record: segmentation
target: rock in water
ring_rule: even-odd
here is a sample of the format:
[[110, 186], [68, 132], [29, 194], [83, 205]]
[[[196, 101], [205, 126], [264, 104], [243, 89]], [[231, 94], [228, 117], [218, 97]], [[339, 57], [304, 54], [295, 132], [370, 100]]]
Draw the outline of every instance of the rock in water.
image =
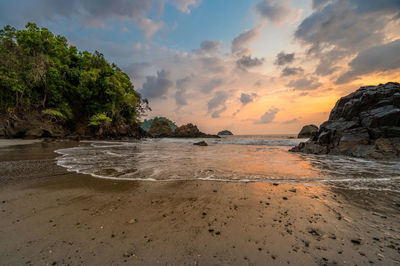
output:
[[218, 132], [217, 136], [218, 135], [233, 135], [233, 133], [228, 130], [225, 130]]
[[298, 138], [309, 138], [313, 136], [313, 134], [317, 133], [318, 131], [318, 127], [316, 125], [310, 124], [312, 125], [307, 125], [303, 127], [298, 135]]
[[392, 158], [400, 156], [400, 83], [390, 82], [376, 86], [370, 86], [362, 87], [356, 91], [340, 99], [332, 110], [328, 121], [324, 122], [320, 127], [317, 133], [314, 134], [309, 141], [301, 143], [289, 151], [319, 154], [338, 154], [358, 157], [377, 158]]
[[193, 143], [193, 145], [202, 146], [208, 146], [208, 144], [204, 141], [199, 141], [201, 142]]

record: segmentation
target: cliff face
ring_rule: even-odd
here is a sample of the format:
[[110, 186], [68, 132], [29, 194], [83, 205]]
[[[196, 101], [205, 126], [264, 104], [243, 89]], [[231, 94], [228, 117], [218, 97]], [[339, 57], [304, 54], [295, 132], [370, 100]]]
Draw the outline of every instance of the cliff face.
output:
[[340, 154], [358, 157], [368, 157], [377, 158], [396, 157], [400, 156], [400, 83], [389, 82], [389, 83], [376, 86], [370, 86], [362, 87], [356, 91], [340, 99], [330, 113], [329, 120], [320, 125], [318, 132], [313, 135], [309, 141], [300, 144], [292, 149], [293, 152], [301, 152], [317, 154]]

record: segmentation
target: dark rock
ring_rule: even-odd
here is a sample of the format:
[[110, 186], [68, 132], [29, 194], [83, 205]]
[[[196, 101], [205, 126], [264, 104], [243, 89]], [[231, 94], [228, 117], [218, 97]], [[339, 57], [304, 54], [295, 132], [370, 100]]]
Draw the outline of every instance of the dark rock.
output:
[[315, 154], [340, 154], [359, 157], [382, 158], [388, 158], [400, 156], [400, 83], [389, 82], [389, 83], [376, 86], [370, 86], [362, 87], [356, 91], [340, 99], [330, 113], [329, 120], [322, 124], [317, 132], [312, 134], [310, 140], [304, 142], [293, 148], [289, 151], [296, 152], [301, 152]]
[[6, 113], [0, 114], [0, 137], [9, 138], [27, 138], [31, 139], [40, 138], [47, 138], [100, 139], [117, 139], [125, 137], [139, 138], [147, 136], [147, 133], [140, 128], [138, 124], [134, 123], [127, 123], [123, 121], [115, 121], [105, 124], [101, 124], [97, 126], [88, 126], [88, 121], [67, 121], [62, 118], [49, 114], [40, 110], [30, 110], [11, 113]]
[[298, 138], [309, 138], [318, 131], [318, 127], [315, 125], [307, 125], [303, 127], [298, 135]]
[[202, 146], [208, 146], [208, 144], [204, 141], [199, 141], [201, 142], [193, 143], [193, 145]]
[[230, 131], [228, 130], [225, 130], [218, 132], [217, 136], [218, 135], [232, 135], [234, 134]]
[[196, 125], [191, 124], [193, 123], [188, 123], [190, 124], [183, 125], [175, 129], [175, 131], [173, 135], [173, 137], [182, 138], [220, 138], [220, 137], [216, 135], [212, 135], [206, 134], [202, 132], [198, 129]]

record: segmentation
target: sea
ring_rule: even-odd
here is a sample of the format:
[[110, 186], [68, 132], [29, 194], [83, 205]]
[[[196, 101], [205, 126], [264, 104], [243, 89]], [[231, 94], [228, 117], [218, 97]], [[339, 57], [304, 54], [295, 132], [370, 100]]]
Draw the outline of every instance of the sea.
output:
[[[237, 135], [233, 136], [224, 136], [219, 139], [197, 139], [167, 138], [126, 141], [94, 141], [80, 142], [80, 146], [56, 150], [59, 155], [56, 160], [58, 165], [66, 168], [71, 171], [90, 175], [97, 178], [154, 182], [189, 181], [193, 180], [227, 182], [258, 182], [283, 183], [322, 183], [340, 188], [363, 189], [400, 192], [400, 160], [378, 160], [329, 155], [314, 155], [288, 152], [288, 149], [307, 139], [298, 139], [291, 135]], [[192, 144], [203, 140], [209, 144], [205, 147]]]

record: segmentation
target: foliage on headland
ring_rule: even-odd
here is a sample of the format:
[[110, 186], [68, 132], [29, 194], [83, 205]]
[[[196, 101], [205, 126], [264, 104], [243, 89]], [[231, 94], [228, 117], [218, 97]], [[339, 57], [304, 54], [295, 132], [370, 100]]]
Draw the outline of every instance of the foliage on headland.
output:
[[155, 117], [151, 119], [146, 119], [144, 120], [141, 125], [141, 128], [147, 132], [149, 132], [153, 121], [158, 120], [162, 120], [167, 122], [171, 128], [171, 129], [173, 133], [177, 127], [177, 125], [172, 121], [165, 117]]
[[12, 111], [29, 110], [37, 110], [72, 121], [79, 122], [86, 121], [87, 125], [98, 125], [104, 122], [121, 121], [128, 123], [136, 123], [141, 115], [148, 107], [147, 100], [141, 98], [140, 94], [136, 92], [128, 76], [117, 67], [114, 63], [110, 64], [100, 52], [91, 53], [86, 51], [80, 51], [74, 46], [69, 44], [65, 37], [53, 34], [47, 28], [39, 28], [35, 23], [28, 23], [25, 29], [17, 30], [11, 26], [7, 26], [0, 30], [0, 112], [4, 113]]

